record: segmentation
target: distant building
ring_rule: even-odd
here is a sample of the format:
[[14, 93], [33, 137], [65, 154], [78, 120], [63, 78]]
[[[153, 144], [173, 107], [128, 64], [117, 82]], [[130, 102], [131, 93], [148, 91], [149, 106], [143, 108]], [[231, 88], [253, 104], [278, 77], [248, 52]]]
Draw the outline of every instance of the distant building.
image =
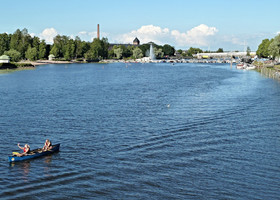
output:
[[140, 42], [138, 38], [136, 37], [133, 41], [133, 45], [137, 45], [136, 46], [140, 45]]
[[5, 55], [1, 55], [3, 56], [0, 56], [0, 63], [9, 63], [10, 61], [10, 60], [9, 56]]
[[109, 48], [110, 51], [113, 47], [114, 46], [118, 46], [122, 45], [126, 47], [133, 46], [139, 46], [140, 44], [140, 42], [138, 38], [136, 37], [133, 41], [132, 45], [130, 42], [130, 44], [126, 43], [127, 44], [115, 43], [110, 43]]
[[48, 57], [48, 58], [51, 62], [54, 58], [55, 60], [55, 56], [52, 54], [51, 53]]

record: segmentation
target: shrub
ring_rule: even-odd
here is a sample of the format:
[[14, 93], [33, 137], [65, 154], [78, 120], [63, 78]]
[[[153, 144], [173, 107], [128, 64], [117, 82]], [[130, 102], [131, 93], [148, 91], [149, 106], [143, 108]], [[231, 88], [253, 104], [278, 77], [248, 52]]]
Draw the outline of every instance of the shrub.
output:
[[21, 59], [21, 55], [20, 52], [17, 51], [13, 49], [12, 49], [8, 51], [6, 51], [3, 53], [11, 58], [11, 61], [17, 62]]

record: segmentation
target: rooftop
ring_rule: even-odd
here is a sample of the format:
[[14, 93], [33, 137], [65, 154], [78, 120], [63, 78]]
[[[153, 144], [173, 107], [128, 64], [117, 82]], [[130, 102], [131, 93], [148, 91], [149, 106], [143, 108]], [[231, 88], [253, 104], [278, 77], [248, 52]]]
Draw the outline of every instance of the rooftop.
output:
[[1, 55], [3, 56], [0, 56], [0, 60], [10, 60], [9, 56], [5, 55]]

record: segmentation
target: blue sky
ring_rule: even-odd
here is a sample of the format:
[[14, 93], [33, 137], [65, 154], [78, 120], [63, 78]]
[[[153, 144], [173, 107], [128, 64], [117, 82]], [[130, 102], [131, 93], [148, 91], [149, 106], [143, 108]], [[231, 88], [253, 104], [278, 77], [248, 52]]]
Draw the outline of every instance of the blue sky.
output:
[[243, 50], [245, 46], [249, 46], [252, 50], [256, 50], [262, 39], [275, 37], [280, 31], [279, 14], [280, 4], [280, 0], [235, 0], [231, 1], [227, 0], [202, 0], [198, 1], [190, 0], [176, 0], [172, 1], [162, 0], [143, 0], [139, 1], [131, 0], [102, 0], [98, 1], [94, 0], [50, 0], [46, 1], [40, 0], [21, 0], [5, 1], [0, 0], [2, 8], [0, 14], [1, 24], [0, 29], [0, 33], [6, 32], [12, 33], [18, 28], [20, 29], [27, 28], [30, 34], [35, 35], [51, 43], [53, 37], [57, 34], [71, 36], [71, 37], [78, 36], [82, 39], [90, 41], [94, 37], [96, 37], [96, 27], [98, 23], [100, 24], [102, 37], [107, 37], [109, 42], [120, 43], [132, 43], [133, 38], [138, 37], [141, 43], [153, 41], [159, 44], [170, 44], [176, 47], [176, 49], [187, 49], [192, 46], [201, 48], [205, 50], [216, 50], [220, 47], [226, 50]]

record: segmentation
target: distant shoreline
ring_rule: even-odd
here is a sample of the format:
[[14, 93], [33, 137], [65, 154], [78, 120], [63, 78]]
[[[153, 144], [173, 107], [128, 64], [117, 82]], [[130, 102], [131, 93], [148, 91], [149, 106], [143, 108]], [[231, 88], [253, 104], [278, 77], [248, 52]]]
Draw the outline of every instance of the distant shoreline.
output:
[[35, 61], [24, 61], [20, 63], [30, 63], [34, 66], [44, 65], [49, 64], [67, 64], [76, 63], [78, 62], [68, 61], [60, 61], [44, 60], [39, 60]]

